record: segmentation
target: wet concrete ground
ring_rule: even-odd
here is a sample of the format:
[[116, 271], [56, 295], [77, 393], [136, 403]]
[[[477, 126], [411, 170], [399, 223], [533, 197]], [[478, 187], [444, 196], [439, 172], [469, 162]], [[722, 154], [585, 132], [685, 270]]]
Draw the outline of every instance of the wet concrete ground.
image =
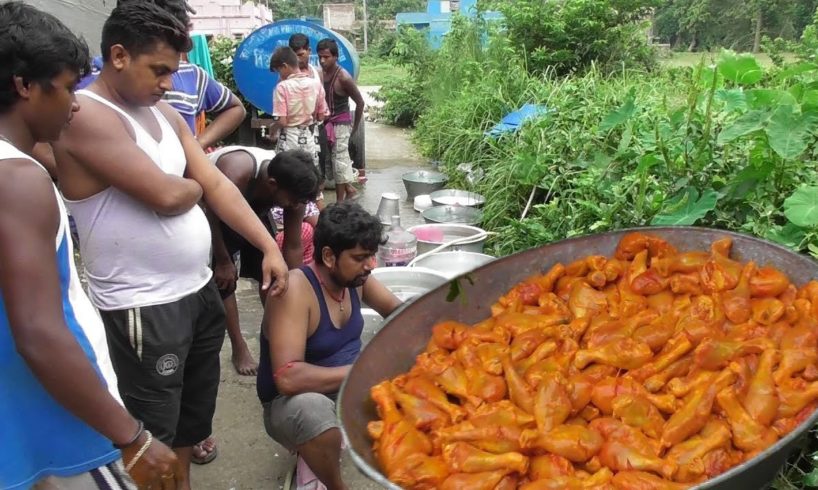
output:
[[[219, 448], [219, 455], [212, 463], [202, 466], [194, 466], [192, 470], [192, 485], [194, 490], [242, 490], [283, 489], [285, 474], [295, 465], [295, 457], [268, 437], [263, 427], [261, 406], [256, 396], [254, 377], [239, 376], [233, 369], [230, 358], [231, 350], [227, 337], [221, 355], [222, 367], [221, 382], [214, 423], [214, 432]], [[397, 192], [402, 198], [401, 210], [402, 224], [406, 227], [423, 222], [421, 217], [406, 200], [406, 193], [400, 176], [406, 172], [428, 167], [419, 157], [409, 141], [410, 132], [388, 126], [366, 122], [366, 156], [368, 181], [359, 202], [368, 210], [375, 213], [383, 192]], [[262, 309], [253, 285], [244, 281], [237, 294], [243, 334], [257, 360], [258, 352], [258, 333], [262, 315]], [[359, 472], [346, 456], [342, 463], [345, 481], [350, 489], [371, 490], [381, 488]], [[371, 338], [374, 328], [372, 322], [365, 327], [364, 338]], [[328, 190], [325, 194], [328, 203], [334, 201], [334, 193]]]

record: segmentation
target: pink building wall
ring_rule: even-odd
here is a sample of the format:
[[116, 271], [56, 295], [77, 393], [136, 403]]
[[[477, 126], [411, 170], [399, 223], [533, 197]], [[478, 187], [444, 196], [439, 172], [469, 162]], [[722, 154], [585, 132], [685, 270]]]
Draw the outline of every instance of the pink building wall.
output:
[[198, 12], [192, 17], [194, 32], [210, 36], [244, 37], [252, 31], [273, 21], [272, 12], [265, 6], [250, 1], [236, 0], [188, 0], [188, 3]]

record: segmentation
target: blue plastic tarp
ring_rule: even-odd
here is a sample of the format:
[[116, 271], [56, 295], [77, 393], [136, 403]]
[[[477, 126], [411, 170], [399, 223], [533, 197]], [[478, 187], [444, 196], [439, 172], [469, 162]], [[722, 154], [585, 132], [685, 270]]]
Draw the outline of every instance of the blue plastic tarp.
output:
[[526, 104], [519, 109], [506, 115], [501, 121], [490, 130], [485, 133], [488, 136], [497, 137], [503, 134], [516, 132], [526, 121], [545, 115], [549, 112], [548, 108], [544, 106], [535, 104]]

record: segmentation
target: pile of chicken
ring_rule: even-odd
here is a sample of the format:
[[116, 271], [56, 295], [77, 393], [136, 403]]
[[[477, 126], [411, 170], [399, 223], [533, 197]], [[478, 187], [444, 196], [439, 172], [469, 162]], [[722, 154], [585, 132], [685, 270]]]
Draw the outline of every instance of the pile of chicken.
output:
[[491, 318], [471, 326], [449, 320], [435, 325], [430, 343], [409, 372], [370, 389], [380, 418], [367, 426], [379, 464], [390, 480], [407, 489], [529, 490], [548, 489], [680, 489], [707, 480], [753, 457], [804, 421], [818, 406], [818, 282], [813, 281], [798, 289], [778, 269], [749, 262], [744, 265], [730, 258], [731, 239], [714, 241], [709, 252], [679, 252], [664, 240], [647, 234], [635, 233], [624, 235], [613, 257], [589, 256], [523, 281], [493, 304]]

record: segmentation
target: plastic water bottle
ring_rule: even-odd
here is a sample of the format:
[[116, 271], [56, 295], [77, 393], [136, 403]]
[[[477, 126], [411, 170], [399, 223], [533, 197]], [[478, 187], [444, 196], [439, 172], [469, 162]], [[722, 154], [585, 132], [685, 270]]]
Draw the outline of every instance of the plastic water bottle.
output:
[[410, 261], [417, 255], [417, 238], [411, 233], [405, 230], [401, 227], [399, 215], [395, 215], [391, 217], [391, 229], [386, 233], [387, 237], [386, 243], [379, 246], [377, 255], [378, 265], [382, 267], [388, 267], [407, 266]]

